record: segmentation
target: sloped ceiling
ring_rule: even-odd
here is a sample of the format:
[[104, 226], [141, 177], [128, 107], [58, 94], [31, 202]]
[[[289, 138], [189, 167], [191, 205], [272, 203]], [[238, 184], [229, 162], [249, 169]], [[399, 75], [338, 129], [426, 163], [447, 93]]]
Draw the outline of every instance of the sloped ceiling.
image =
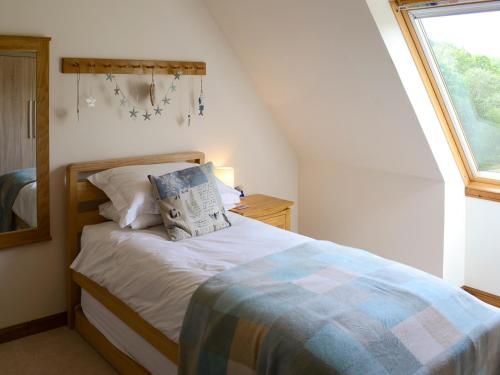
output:
[[203, 0], [235, 50], [254, 84], [258, 93], [295, 148], [300, 158], [341, 163], [440, 180], [440, 174], [429, 147], [381, 37], [364, 0], [251, 0]]

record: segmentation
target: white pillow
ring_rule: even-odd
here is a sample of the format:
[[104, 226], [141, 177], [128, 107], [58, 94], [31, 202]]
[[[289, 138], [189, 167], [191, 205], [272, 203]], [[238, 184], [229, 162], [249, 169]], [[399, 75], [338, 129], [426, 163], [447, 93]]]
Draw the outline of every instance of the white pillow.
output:
[[[163, 222], [161, 215], [153, 214], [144, 214], [137, 217], [129, 226], [130, 228], [138, 230], [143, 229], [162, 224]], [[119, 213], [111, 202], [107, 202], [99, 205], [99, 214], [109, 220], [114, 221], [118, 223], [120, 219]]]
[[[132, 229], [139, 230], [162, 224], [163, 220], [160, 214], [144, 214], [139, 216], [128, 226]], [[99, 205], [99, 214], [105, 218], [114, 222], [118, 223], [120, 219], [119, 213], [110, 201]], [[225, 209], [229, 210], [237, 206], [239, 202], [235, 203], [228, 203], [224, 204]]]
[[[219, 180], [217, 180], [217, 186], [219, 190], [220, 191], [221, 191], [226, 188], [234, 190], [237, 193], [235, 194], [231, 192], [222, 192], [220, 193], [222, 201], [224, 205], [237, 204], [241, 203], [240, 202], [240, 194], [237, 190], [233, 189], [228, 186], [224, 184]], [[223, 185], [222, 187], [219, 185]]]
[[[160, 214], [159, 208], [153, 195], [152, 186], [148, 179], [148, 175], [154, 175], [159, 176], [176, 171], [191, 167], [197, 164], [182, 162], [157, 164], [127, 166], [110, 169], [89, 176], [88, 179], [93, 185], [104, 191], [113, 204], [114, 208], [118, 211], [119, 219], [117, 222], [122, 228], [132, 224], [139, 216], [146, 214]], [[239, 192], [223, 183], [217, 179], [217, 186], [221, 196], [223, 204], [234, 204], [239, 203]]]

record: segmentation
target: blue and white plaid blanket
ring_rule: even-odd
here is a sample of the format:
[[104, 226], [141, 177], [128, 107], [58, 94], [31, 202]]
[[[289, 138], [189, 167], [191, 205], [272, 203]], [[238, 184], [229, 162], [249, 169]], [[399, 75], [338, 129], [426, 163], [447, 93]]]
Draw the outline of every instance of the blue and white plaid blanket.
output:
[[500, 374], [500, 310], [482, 303], [465, 292], [421, 271], [373, 255], [364, 251], [321, 241], [312, 241], [285, 251], [261, 258], [216, 275], [199, 287], [193, 296], [186, 314], [180, 339], [180, 357], [179, 374], [350, 374], [354, 375], [387, 374], [472, 374], [489, 375]]

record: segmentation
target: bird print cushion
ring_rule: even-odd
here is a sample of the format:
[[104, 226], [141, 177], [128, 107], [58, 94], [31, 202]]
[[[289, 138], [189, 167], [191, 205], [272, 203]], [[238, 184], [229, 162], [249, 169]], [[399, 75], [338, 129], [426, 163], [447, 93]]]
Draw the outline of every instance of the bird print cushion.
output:
[[169, 173], [159, 177], [150, 175], [149, 179], [152, 185], [155, 197], [158, 202], [161, 214], [167, 234], [170, 240], [175, 241], [206, 234], [229, 227], [231, 224], [226, 214], [213, 172], [213, 164], [209, 163]]

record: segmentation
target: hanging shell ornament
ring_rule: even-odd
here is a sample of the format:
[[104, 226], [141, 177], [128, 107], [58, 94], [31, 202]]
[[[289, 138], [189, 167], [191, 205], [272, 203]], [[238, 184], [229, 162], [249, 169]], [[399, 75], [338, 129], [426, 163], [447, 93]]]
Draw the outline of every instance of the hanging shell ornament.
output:
[[153, 81], [150, 86], [149, 91], [151, 105], [154, 106], [156, 105], [156, 86], [154, 82], [155, 81]]
[[154, 70], [152, 73], [152, 81], [149, 89], [150, 101], [152, 106], [155, 106], [156, 104], [156, 87], [154, 79]]

